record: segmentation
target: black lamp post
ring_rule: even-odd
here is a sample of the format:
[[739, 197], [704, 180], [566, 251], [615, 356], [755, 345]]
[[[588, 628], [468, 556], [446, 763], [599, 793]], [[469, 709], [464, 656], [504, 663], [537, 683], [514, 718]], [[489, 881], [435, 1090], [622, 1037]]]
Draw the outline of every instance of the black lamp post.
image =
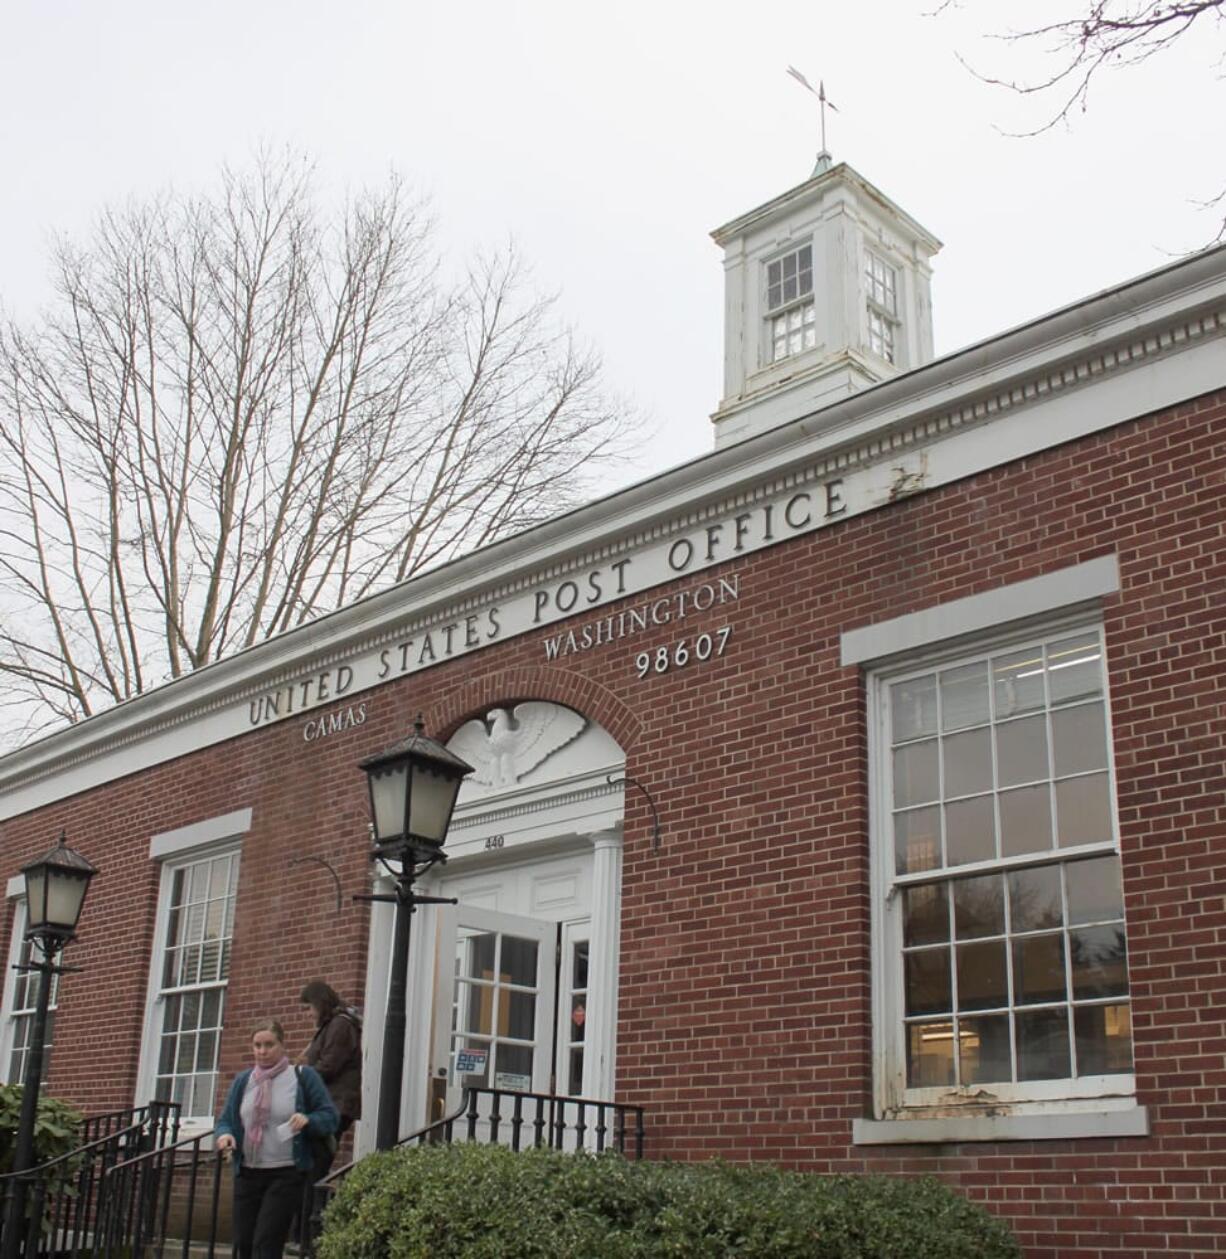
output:
[[411, 916], [419, 904], [455, 903], [454, 899], [417, 895], [412, 884], [432, 866], [446, 862], [443, 847], [461, 782], [474, 768], [426, 735], [420, 714], [412, 735], [386, 751], [360, 762], [369, 780], [375, 856], [396, 879], [395, 893], [362, 898], [390, 902], [395, 904], [395, 920], [380, 1080], [376, 1144], [379, 1150], [389, 1149], [398, 1142], [406, 1024], [406, 995]]
[[26, 1176], [33, 1162], [34, 1133], [43, 1066], [50, 990], [53, 976], [74, 969], [55, 964], [55, 957], [74, 937], [90, 881], [98, 871], [89, 861], [66, 845], [63, 832], [57, 844], [43, 856], [21, 868], [26, 882], [27, 923], [25, 935], [43, 954], [43, 960], [37, 961], [32, 947], [30, 961], [17, 968], [39, 973], [37, 997], [24, 1075], [22, 1099], [15, 1144], [9, 1194], [3, 1234], [3, 1259], [15, 1259], [22, 1251]]

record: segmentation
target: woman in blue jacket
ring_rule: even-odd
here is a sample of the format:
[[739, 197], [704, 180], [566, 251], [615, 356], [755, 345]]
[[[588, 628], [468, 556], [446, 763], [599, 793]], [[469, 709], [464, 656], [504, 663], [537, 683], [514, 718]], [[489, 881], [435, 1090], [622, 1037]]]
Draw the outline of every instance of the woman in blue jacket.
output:
[[302, 1206], [314, 1160], [312, 1142], [325, 1139], [336, 1131], [339, 1117], [321, 1077], [311, 1066], [293, 1068], [285, 1052], [283, 1028], [274, 1020], [257, 1026], [252, 1036], [253, 1068], [240, 1072], [232, 1084], [222, 1113], [215, 1126], [216, 1149], [233, 1156], [235, 1167], [234, 1211], [235, 1259], [280, 1259], [293, 1219]]

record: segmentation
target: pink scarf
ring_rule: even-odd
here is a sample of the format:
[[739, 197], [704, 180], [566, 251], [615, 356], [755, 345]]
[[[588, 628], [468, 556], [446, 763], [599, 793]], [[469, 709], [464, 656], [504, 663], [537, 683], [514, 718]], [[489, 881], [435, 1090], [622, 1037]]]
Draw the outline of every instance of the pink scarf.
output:
[[255, 1086], [255, 1095], [251, 1122], [245, 1130], [245, 1144], [253, 1151], [258, 1149], [262, 1143], [270, 1116], [271, 1106], [271, 1082], [291, 1065], [287, 1055], [283, 1055], [277, 1063], [267, 1069], [257, 1065], [253, 1069], [249, 1084]]

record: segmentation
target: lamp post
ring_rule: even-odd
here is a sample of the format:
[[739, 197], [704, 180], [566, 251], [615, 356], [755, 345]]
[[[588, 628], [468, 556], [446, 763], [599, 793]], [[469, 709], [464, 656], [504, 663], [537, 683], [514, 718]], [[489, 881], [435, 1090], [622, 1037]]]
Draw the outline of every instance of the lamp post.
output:
[[32, 947], [29, 962], [17, 968], [39, 973], [38, 990], [24, 1075], [22, 1099], [15, 1144], [9, 1194], [4, 1225], [2, 1259], [15, 1259], [23, 1249], [26, 1176], [33, 1162], [34, 1133], [44, 1058], [49, 998], [53, 976], [75, 969], [55, 964], [55, 955], [73, 940], [89, 885], [97, 870], [89, 861], [66, 845], [63, 831], [56, 845], [41, 857], [22, 867], [26, 885], [27, 923], [25, 937], [42, 952], [43, 961], [37, 961]]
[[373, 854], [395, 878], [395, 893], [360, 898], [394, 903], [395, 908], [392, 961], [389, 984], [380, 1079], [376, 1147], [381, 1150], [390, 1149], [398, 1142], [405, 1044], [407, 975], [411, 917], [419, 904], [455, 903], [455, 899], [418, 895], [412, 884], [434, 865], [446, 862], [443, 847], [461, 782], [474, 768], [425, 734], [420, 714], [410, 736], [386, 751], [360, 762], [368, 777], [375, 848]]

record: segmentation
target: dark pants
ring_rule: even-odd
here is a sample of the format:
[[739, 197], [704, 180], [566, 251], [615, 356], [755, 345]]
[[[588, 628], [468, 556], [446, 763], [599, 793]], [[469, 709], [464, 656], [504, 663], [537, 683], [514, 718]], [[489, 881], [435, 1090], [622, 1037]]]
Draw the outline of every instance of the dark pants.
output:
[[298, 1168], [251, 1169], [243, 1167], [239, 1170], [234, 1189], [234, 1231], [236, 1259], [282, 1259], [283, 1250], [291, 1225], [302, 1208], [306, 1177]]
[[[328, 1174], [336, 1157], [337, 1150], [328, 1148], [327, 1144], [321, 1143], [314, 1148], [314, 1165], [309, 1177], [313, 1186]], [[312, 1238], [318, 1238], [322, 1225], [322, 1215], [327, 1206], [330, 1195], [327, 1191], [315, 1189], [312, 1194], [310, 1214], [310, 1225]], [[342, 1115], [336, 1135], [338, 1143], [355, 1121], [350, 1116]]]

